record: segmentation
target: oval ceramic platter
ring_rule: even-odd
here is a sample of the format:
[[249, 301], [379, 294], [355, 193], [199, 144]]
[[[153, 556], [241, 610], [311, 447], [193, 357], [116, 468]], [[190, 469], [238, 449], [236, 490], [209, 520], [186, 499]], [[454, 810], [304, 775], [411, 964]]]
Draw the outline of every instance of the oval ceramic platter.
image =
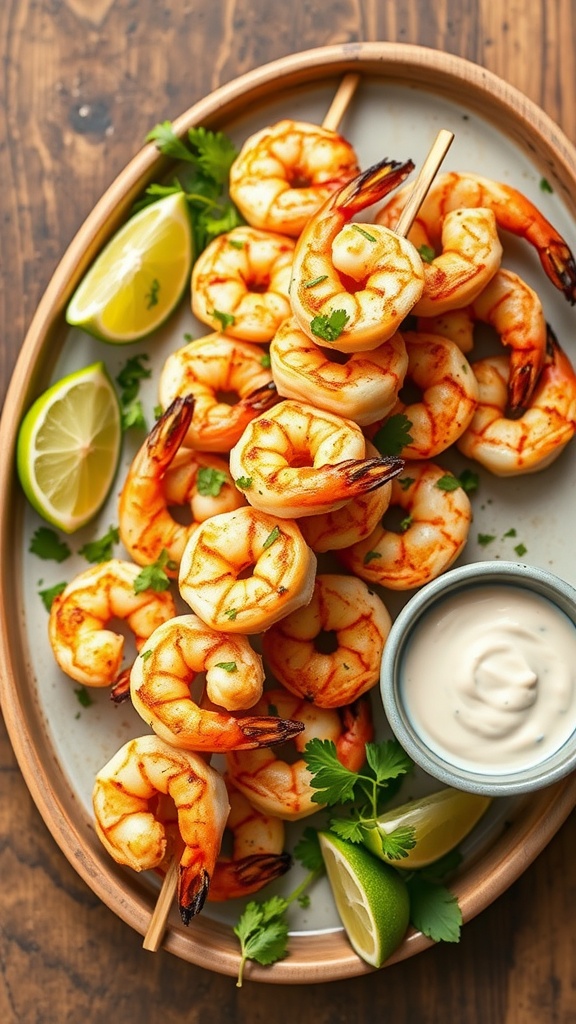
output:
[[[73, 683], [56, 668], [47, 640], [47, 614], [38, 591], [68, 578], [88, 565], [77, 553], [86, 540], [101, 536], [117, 519], [118, 483], [96, 522], [68, 540], [74, 553], [62, 566], [29, 553], [30, 538], [41, 523], [26, 505], [15, 478], [13, 452], [18, 423], [34, 397], [60, 376], [102, 358], [114, 378], [129, 356], [146, 353], [154, 372], [188, 332], [199, 338], [209, 330], [193, 321], [188, 300], [156, 337], [127, 347], [108, 346], [65, 325], [63, 309], [91, 260], [127, 215], [148, 183], [164, 178], [171, 166], [150, 144], [142, 149], [101, 199], [66, 252], [40, 304], [22, 348], [7, 397], [2, 424], [0, 483], [2, 602], [1, 643], [3, 709], [13, 746], [28, 787], [49, 829], [72, 865], [97, 895], [136, 931], [146, 934], [160, 885], [154, 874], [138, 875], [113, 863], [98, 841], [92, 823], [91, 792], [95, 773], [126, 739], [146, 731], [132, 706], [113, 707], [106, 692], [93, 690], [91, 707], [80, 706]], [[554, 124], [528, 100], [482, 69], [454, 57], [417, 47], [378, 43], [328, 47], [291, 56], [251, 72], [200, 101], [174, 123], [179, 135], [195, 124], [226, 131], [238, 145], [259, 128], [285, 117], [321, 123], [344, 73], [358, 70], [362, 80], [339, 128], [355, 145], [363, 168], [386, 156], [421, 164], [440, 128], [448, 128], [455, 136], [443, 169], [472, 170], [517, 187], [541, 208], [576, 252], [576, 154]], [[576, 447], [570, 446], [544, 474], [503, 481], [480, 472], [480, 486], [473, 498], [474, 524], [461, 562], [497, 557], [514, 560], [517, 544], [525, 561], [546, 567], [576, 585], [576, 554], [565, 538], [572, 518]], [[576, 801], [576, 780], [570, 778], [533, 797], [496, 802], [463, 847], [464, 862], [451, 884], [467, 921], [484, 908], [515, 880], [559, 828]], [[288, 957], [269, 968], [249, 965], [245, 976], [260, 981], [299, 983], [347, 978], [371, 970], [352, 952], [338, 921], [326, 881], [316, 885], [308, 908], [294, 910]], [[190, 962], [235, 976], [240, 956], [232, 930], [242, 906], [234, 902], [205, 909], [186, 929], [173, 907], [164, 937], [165, 948]], [[576, 360], [574, 329], [576, 313], [544, 277], [534, 253], [526, 245], [505, 238], [505, 262], [537, 289], [554, 332]], [[409, 957], [431, 944], [424, 936], [411, 930], [390, 962]], [[150, 424], [157, 401], [155, 372], [140, 392]], [[438, 787], [430, 779], [417, 776], [401, 790], [401, 800]], [[273, 890], [289, 892], [298, 880], [297, 866]], [[122, 474], [143, 437], [125, 443]], [[387, 595], [385, 600], [393, 615], [408, 595]], [[494, 537], [489, 547], [478, 542], [479, 535]], [[386, 736], [386, 723], [378, 718], [379, 737]], [[299, 829], [289, 829], [291, 845]], [[543, 178], [552, 190], [542, 191]]]

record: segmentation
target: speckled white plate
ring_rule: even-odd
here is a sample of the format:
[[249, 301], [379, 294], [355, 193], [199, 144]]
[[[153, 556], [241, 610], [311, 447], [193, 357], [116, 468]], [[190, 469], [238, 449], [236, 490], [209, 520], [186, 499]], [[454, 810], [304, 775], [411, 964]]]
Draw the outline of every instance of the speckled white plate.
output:
[[[86, 540], [102, 535], [117, 518], [118, 484], [96, 522], [68, 540], [75, 553], [63, 564], [42, 561], [28, 551], [31, 535], [41, 523], [24, 502], [14, 474], [13, 453], [18, 424], [33, 398], [54, 380], [97, 359], [103, 359], [114, 378], [129, 356], [147, 352], [153, 369], [159, 369], [168, 353], [184, 342], [184, 333], [206, 334], [206, 328], [194, 322], [186, 302], [166, 327], [147, 343], [115, 349], [66, 326], [62, 310], [96, 252], [128, 214], [132, 203], [150, 181], [163, 177], [170, 165], [152, 146], [145, 146], [103, 196], [62, 258], [25, 338], [5, 405], [0, 434], [0, 562], [2, 577], [0, 652], [2, 706], [16, 755], [36, 804], [60, 848], [93, 891], [138, 932], [145, 934], [159, 887], [154, 875], [139, 876], [115, 865], [101, 847], [92, 825], [91, 792], [95, 772], [125, 740], [146, 730], [131, 706], [113, 707], [106, 692], [95, 690], [90, 708], [80, 706], [73, 685], [55, 666], [47, 640], [47, 613], [37, 593], [87, 567], [77, 552]], [[364, 168], [385, 156], [421, 163], [440, 128], [449, 128], [456, 136], [443, 168], [472, 171], [515, 185], [540, 207], [576, 252], [576, 153], [546, 115], [505, 83], [480, 68], [452, 56], [417, 47], [377, 43], [328, 47], [288, 57], [243, 76], [196, 104], [174, 123], [179, 134], [195, 123], [224, 130], [239, 144], [255, 130], [284, 116], [321, 123], [343, 73], [357, 69], [363, 78], [340, 129], [356, 147]], [[461, 562], [493, 558], [514, 559], [516, 543], [527, 548], [522, 560], [551, 569], [576, 586], [576, 556], [566, 540], [572, 517], [576, 451], [573, 445], [543, 474], [503, 481], [480, 472], [481, 486], [473, 499], [474, 525]], [[482, 910], [518, 876], [551, 838], [576, 802], [576, 781], [571, 778], [529, 799], [498, 801], [464, 846], [465, 862], [453, 884], [466, 921]], [[246, 973], [255, 980], [295, 983], [341, 979], [371, 970], [352, 951], [338, 922], [326, 881], [315, 887], [308, 910], [294, 909], [289, 957], [267, 969], [250, 964]], [[165, 936], [165, 947], [186, 960], [229, 975], [238, 972], [238, 947], [231, 928], [241, 908], [234, 903], [205, 909], [186, 929], [173, 909]], [[545, 278], [535, 255], [524, 243], [505, 237], [505, 264], [519, 272], [540, 293], [547, 318], [569, 354], [576, 358], [574, 331], [576, 313]], [[431, 943], [412, 930], [390, 962], [411, 956]], [[157, 396], [155, 374], [140, 392], [151, 423]], [[418, 775], [401, 793], [400, 800], [436, 787], [431, 780]], [[384, 596], [393, 615], [408, 595]], [[128, 465], [140, 437], [125, 444], [123, 469]], [[457, 470], [463, 461], [450, 454], [435, 460]], [[299, 876], [297, 867], [275, 889], [292, 888]], [[380, 737], [387, 733], [382, 711], [375, 707]], [[477, 542], [478, 534], [495, 536], [488, 549]], [[543, 177], [552, 185], [552, 193], [541, 191]], [[291, 846], [299, 829], [289, 829]]]

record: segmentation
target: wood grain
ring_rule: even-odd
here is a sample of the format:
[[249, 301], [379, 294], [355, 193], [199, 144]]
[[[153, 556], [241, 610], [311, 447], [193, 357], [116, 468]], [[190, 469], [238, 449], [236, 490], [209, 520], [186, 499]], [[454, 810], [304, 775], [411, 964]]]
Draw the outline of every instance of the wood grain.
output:
[[[329, 5], [273, 0], [225, 0], [210, 4], [187, 0], [5, 0], [0, 7], [0, 35], [2, 42], [0, 132], [2, 271], [0, 278], [0, 396], [4, 394], [22, 337], [62, 252], [98, 198], [140, 146], [148, 129], [162, 118], [172, 118], [215, 87], [260, 64], [297, 51], [336, 42], [379, 39], [424, 44], [473, 60], [502, 76], [542, 107], [576, 143], [576, 107], [573, 101], [573, 57], [576, 40], [576, 10], [571, 0], [533, 0], [505, 4], [503, 0], [416, 0], [335, 0]], [[407, 962], [366, 977], [307, 988], [247, 984], [239, 992], [232, 979], [195, 968], [163, 952], [151, 954], [142, 949], [141, 939], [97, 900], [60, 853], [33, 806], [3, 729], [0, 733], [0, 1019], [7, 1024], [62, 1024], [83, 1019], [91, 1023], [161, 1021], [165, 1024], [235, 1021], [252, 1024], [314, 1021], [318, 1024], [372, 1021], [377, 1013], [407, 1024], [572, 1024], [576, 1019], [574, 909], [576, 905], [576, 820], [573, 815], [539, 858], [502, 898], [466, 927], [458, 947], [439, 946]]]

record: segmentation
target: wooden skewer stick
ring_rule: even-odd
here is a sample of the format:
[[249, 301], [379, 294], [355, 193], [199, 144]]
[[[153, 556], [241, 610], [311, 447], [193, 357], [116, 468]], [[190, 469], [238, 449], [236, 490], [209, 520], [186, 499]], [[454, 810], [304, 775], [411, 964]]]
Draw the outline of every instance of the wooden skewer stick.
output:
[[156, 952], [160, 948], [166, 928], [167, 921], [177, 889], [180, 858], [175, 851], [170, 861], [168, 869], [164, 877], [161, 889], [147, 928], [143, 941], [143, 948], [149, 951]]
[[361, 77], [359, 73], [349, 73], [343, 77], [331, 103], [330, 107], [325, 116], [322, 122], [322, 127], [332, 131], [337, 131], [341, 121], [353, 97]]
[[407, 235], [436, 175], [441, 164], [454, 138], [454, 134], [448, 130], [441, 128], [418, 174], [395, 228], [395, 233], [403, 236]]

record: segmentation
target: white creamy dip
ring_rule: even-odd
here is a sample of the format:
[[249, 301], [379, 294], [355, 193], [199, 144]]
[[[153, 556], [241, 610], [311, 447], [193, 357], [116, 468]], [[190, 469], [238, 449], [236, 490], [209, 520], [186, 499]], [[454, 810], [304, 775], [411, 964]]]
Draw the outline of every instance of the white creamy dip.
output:
[[402, 663], [401, 688], [405, 708], [412, 725], [432, 750], [453, 764], [486, 774], [520, 770], [539, 762], [557, 750], [576, 728], [576, 626], [556, 605], [536, 593], [514, 586], [484, 585], [466, 588], [447, 598], [420, 618], [406, 647]]

